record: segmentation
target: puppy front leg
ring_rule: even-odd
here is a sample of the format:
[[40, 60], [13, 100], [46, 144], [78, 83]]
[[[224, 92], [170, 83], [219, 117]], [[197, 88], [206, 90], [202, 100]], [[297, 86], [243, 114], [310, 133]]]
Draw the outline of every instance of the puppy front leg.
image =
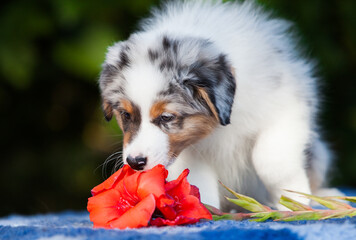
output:
[[198, 187], [200, 192], [201, 202], [215, 207], [220, 208], [220, 202], [217, 177], [215, 173], [209, 165], [203, 161], [199, 160], [195, 154], [193, 155], [183, 152], [175, 162], [174, 164], [169, 167], [169, 174], [168, 179], [171, 180], [176, 179], [179, 175], [184, 169], [188, 168], [190, 171], [188, 178], [189, 183]]
[[305, 204], [309, 204], [309, 200], [294, 194], [283, 191], [285, 189], [298, 191], [310, 194], [311, 190], [305, 168], [305, 163], [304, 148], [308, 140], [309, 131], [308, 130], [308, 124], [301, 120], [299, 122], [297, 117], [285, 118], [280, 118], [278, 122], [261, 133], [257, 139], [252, 155], [252, 160], [257, 173], [270, 194], [269, 198], [277, 209], [286, 210], [285, 207], [278, 203], [279, 199], [282, 194]]

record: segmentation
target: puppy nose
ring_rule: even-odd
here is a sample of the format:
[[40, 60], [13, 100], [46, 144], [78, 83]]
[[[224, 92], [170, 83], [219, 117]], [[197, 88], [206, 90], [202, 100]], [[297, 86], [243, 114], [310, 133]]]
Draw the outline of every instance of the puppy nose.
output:
[[145, 157], [139, 156], [133, 157], [129, 155], [126, 160], [127, 160], [127, 162], [130, 166], [132, 169], [137, 170], [143, 170], [145, 165], [146, 165], [147, 161], [147, 158]]

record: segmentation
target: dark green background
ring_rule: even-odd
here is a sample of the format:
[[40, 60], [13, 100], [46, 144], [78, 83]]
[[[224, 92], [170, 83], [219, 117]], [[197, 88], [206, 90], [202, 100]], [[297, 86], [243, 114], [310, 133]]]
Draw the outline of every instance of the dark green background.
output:
[[[103, 174], [101, 165], [107, 157], [121, 146], [120, 132], [114, 121], [106, 124], [101, 113], [97, 79], [107, 46], [125, 38], [136, 28], [139, 19], [148, 15], [150, 7], [159, 3], [153, 0], [107, 0], [103, 1], [67, 0], [27, 1], [23, 0], [14, 0], [2, 3], [0, 14], [0, 123], [1, 146], [0, 179], [1, 185], [0, 215], [15, 213], [27, 214], [56, 211], [67, 209], [85, 209], [91, 188], [103, 180], [110, 172], [111, 164]], [[319, 61], [319, 73], [323, 87], [324, 105], [320, 121], [325, 130], [325, 135], [334, 151], [337, 159], [333, 181], [333, 185], [344, 185], [356, 187], [356, 86], [355, 82], [356, 70], [356, 0], [301, 0], [297, 1], [275, 0], [266, 1], [260, 0], [260, 3], [273, 10], [274, 14], [296, 22], [296, 28], [302, 36], [302, 45], [307, 49], [306, 54]]]

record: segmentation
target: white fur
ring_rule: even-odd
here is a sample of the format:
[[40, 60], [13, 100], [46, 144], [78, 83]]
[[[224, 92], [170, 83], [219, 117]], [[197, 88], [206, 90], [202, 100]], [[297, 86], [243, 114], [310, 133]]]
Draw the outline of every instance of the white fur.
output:
[[[135, 67], [127, 70], [125, 77], [130, 80], [126, 90], [126, 94], [129, 99], [131, 99], [140, 107], [142, 119], [141, 125], [136, 137], [126, 147], [122, 153], [125, 160], [129, 154], [134, 157], [139, 155], [143, 155], [149, 159], [145, 168], [149, 169], [159, 164], [168, 165], [170, 160], [167, 156], [169, 148], [168, 141], [168, 136], [161, 131], [161, 130], [151, 123], [151, 120], [149, 115], [152, 104], [154, 103], [155, 97], [163, 88], [167, 82], [165, 80], [151, 65], [145, 62], [138, 62]], [[152, 79], [149, 83], [149, 87], [146, 82]]]
[[[313, 162], [320, 182], [324, 179], [329, 161], [329, 155], [315, 130], [315, 117], [318, 105], [316, 81], [312, 76], [313, 65], [302, 58], [295, 51], [296, 47], [292, 36], [286, 32], [291, 27], [287, 21], [271, 18], [252, 2], [222, 4], [218, 1], [193, 1], [182, 3], [178, 1], [167, 5], [165, 12], [156, 12], [154, 17], [144, 23], [143, 31], [133, 36], [145, 47], [152, 46], [158, 36], [164, 34], [174, 37], [190, 36], [209, 39], [217, 49], [226, 54], [236, 72], [237, 89], [231, 117], [231, 124], [227, 126], [220, 126], [206, 138], [184, 150], [170, 168], [170, 177], [175, 178], [184, 168], [190, 168], [189, 180], [200, 188], [203, 202], [220, 207], [219, 199], [225, 194], [217, 184], [218, 180], [244, 194], [256, 197], [264, 202], [283, 208], [276, 203], [285, 188], [310, 193], [309, 181], [305, 168], [305, 147], [311, 143], [317, 150], [313, 153], [320, 154], [320, 161]], [[145, 63], [142, 62], [126, 72], [126, 78], [130, 76], [128, 96], [141, 107], [143, 118], [142, 125], [137, 136], [125, 150], [125, 154], [139, 154], [143, 152], [152, 156], [154, 160], [148, 167], [161, 163], [167, 165], [168, 139], [159, 129], [149, 122], [149, 109], [156, 95], [166, 85], [165, 80]], [[111, 62], [117, 61], [117, 55], [111, 54], [109, 49], [108, 57]], [[135, 60], [140, 59], [139, 50], [136, 50]]]

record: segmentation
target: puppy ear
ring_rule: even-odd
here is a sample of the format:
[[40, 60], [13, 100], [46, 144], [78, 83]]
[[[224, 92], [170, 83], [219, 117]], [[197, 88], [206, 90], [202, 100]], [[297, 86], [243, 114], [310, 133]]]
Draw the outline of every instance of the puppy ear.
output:
[[113, 110], [112, 105], [109, 101], [105, 100], [104, 99], [102, 106], [104, 114], [104, 116], [106, 120], [106, 121], [110, 121], [112, 118], [113, 114]]
[[186, 80], [183, 81], [185, 85], [193, 86], [209, 107], [211, 111], [218, 119], [221, 125], [225, 125], [229, 124], [236, 87], [236, 83], [233, 69], [228, 62], [225, 55], [222, 54], [210, 60], [199, 60], [192, 65], [189, 72], [189, 75], [194, 76]]
[[99, 83], [100, 88], [103, 101], [102, 106], [105, 118], [108, 121], [110, 121], [113, 115], [113, 104], [111, 100], [119, 97], [117, 95], [123, 92], [122, 85], [122, 70], [130, 66], [130, 59], [129, 54], [130, 50], [129, 46], [127, 42], [119, 42], [108, 48], [105, 61], [102, 66], [102, 70], [100, 74]]

